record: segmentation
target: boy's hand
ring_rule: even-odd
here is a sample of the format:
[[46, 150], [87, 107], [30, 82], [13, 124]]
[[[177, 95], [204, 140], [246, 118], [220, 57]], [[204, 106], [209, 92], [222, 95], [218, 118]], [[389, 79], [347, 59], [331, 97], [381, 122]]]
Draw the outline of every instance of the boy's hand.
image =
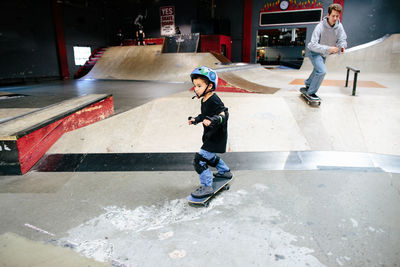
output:
[[339, 48], [337, 47], [330, 47], [329, 50], [330, 53], [333, 54], [338, 52], [339, 50]]
[[188, 124], [190, 125], [195, 124], [195, 119], [192, 117], [188, 117]]
[[206, 119], [205, 120], [204, 118], [203, 123], [206, 127], [210, 126], [211, 122], [210, 120]]

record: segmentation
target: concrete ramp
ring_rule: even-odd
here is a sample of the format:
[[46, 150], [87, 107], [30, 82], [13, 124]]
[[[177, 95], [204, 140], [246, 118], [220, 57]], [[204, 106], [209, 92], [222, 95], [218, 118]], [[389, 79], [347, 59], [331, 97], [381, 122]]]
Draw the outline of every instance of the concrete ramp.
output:
[[279, 88], [267, 86], [261, 84], [255, 83], [249, 80], [243, 78], [237, 75], [233, 72], [224, 72], [219, 74], [219, 77], [226, 81], [230, 84], [238, 88], [248, 91], [257, 93], [272, 94], [279, 90]]
[[[286, 94], [243, 94], [220, 92], [218, 94], [230, 111], [229, 132], [227, 151], [232, 152], [276, 151], [344, 151], [400, 155], [399, 128], [400, 113], [396, 111], [400, 105], [400, 97], [393, 97], [395, 89], [385, 88], [385, 94], [381, 96], [376, 94], [376, 90], [367, 90], [359, 97], [352, 97], [345, 94], [340, 90], [326, 94], [320, 108], [310, 108], [300, 97], [298, 91], [286, 90]], [[197, 151], [202, 144], [201, 138], [203, 129], [200, 125], [196, 126], [188, 126], [187, 117], [199, 114], [200, 102], [191, 99], [192, 92], [188, 91], [154, 100], [136, 108], [83, 128], [64, 134], [50, 150], [48, 154], [91, 153], [115, 153], [192, 152]]]
[[[332, 55], [327, 58], [326, 65], [328, 72], [346, 72], [346, 66], [351, 66], [360, 69], [363, 73], [367, 72], [380, 73], [396, 73], [400, 72], [400, 34], [395, 34], [391, 35], [387, 35], [377, 40], [358, 46], [347, 49], [343, 55]], [[312, 70], [312, 64], [308, 57], [306, 57], [300, 70], [307, 71]]]
[[[238, 68], [237, 70], [233, 70], [229, 72], [218, 72], [219, 77], [220, 77], [229, 83], [240, 88], [246, 89], [248, 91], [257, 92], [255, 93], [273, 94], [279, 91], [291, 81], [296, 78], [293, 72], [279, 71], [274, 71], [268, 70], [260, 65], [252, 68]], [[300, 73], [297, 69], [294, 73]]]
[[150, 80], [176, 82], [190, 82], [189, 75], [196, 66], [204, 65], [215, 68], [216, 64], [222, 63], [217, 58], [210, 53], [161, 53], [162, 45], [153, 45], [151, 46], [138, 46], [110, 47], [103, 55], [89, 74], [83, 78], [100, 79], [133, 80]]

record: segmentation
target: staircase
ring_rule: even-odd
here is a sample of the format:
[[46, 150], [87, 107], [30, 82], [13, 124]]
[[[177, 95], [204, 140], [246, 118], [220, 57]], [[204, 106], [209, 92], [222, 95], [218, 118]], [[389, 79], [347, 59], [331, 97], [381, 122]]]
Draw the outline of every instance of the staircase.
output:
[[90, 72], [90, 71], [101, 57], [106, 50], [108, 48], [101, 47], [94, 50], [89, 58], [84, 65], [81, 66], [78, 71], [74, 74], [74, 78], [77, 79], [81, 78]]

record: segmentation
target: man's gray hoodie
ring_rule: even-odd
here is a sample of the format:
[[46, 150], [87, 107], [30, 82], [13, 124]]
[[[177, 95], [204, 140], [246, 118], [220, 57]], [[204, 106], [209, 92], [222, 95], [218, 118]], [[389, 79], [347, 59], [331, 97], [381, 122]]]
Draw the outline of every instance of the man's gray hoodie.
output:
[[324, 17], [322, 21], [318, 24], [314, 30], [310, 41], [307, 46], [309, 50], [320, 54], [325, 57], [330, 54], [329, 49], [330, 47], [335, 46], [339, 48], [339, 49], [343, 47], [347, 49], [347, 41], [346, 43], [347, 36], [342, 25], [338, 19], [333, 27], [329, 25], [328, 21], [328, 17]]

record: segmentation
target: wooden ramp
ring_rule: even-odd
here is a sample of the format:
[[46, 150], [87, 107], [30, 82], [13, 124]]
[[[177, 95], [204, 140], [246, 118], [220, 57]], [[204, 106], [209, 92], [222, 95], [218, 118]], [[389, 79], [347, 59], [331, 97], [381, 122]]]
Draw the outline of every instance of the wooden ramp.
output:
[[217, 65], [222, 63], [217, 58], [210, 53], [161, 53], [162, 45], [153, 45], [151, 46], [134, 46], [110, 47], [103, 55], [91, 71], [83, 78], [96, 79], [136, 80], [168, 81], [166, 82], [190, 82], [190, 73], [197, 67], [203, 65], [213, 68]]
[[71, 131], [103, 119], [114, 113], [113, 100], [112, 95], [98, 94], [92, 94], [75, 98], [24, 114], [8, 119], [0, 123], [0, 173], [9, 174], [23, 174], [27, 172], [65, 132]]
[[277, 90], [278, 92], [279, 88], [273, 87], [271, 87], [252, 82], [237, 75], [233, 72], [223, 72], [218, 74], [220, 78], [221, 78], [229, 84], [233, 85], [233, 86], [250, 92], [268, 94], [274, 94]]
[[[214, 69], [232, 69], [231, 62], [223, 56], [217, 53], [162, 53], [162, 45], [153, 45], [151, 46], [128, 46], [110, 47], [99, 60], [89, 74], [84, 77], [86, 79], [128, 80], [142, 80], [172, 82], [191, 82], [190, 75], [194, 68], [204, 65]], [[217, 74], [224, 80], [220, 82], [227, 84], [226, 91], [249, 92], [272, 94], [276, 92], [280, 88], [271, 87], [250, 81], [240, 77], [229, 71], [224, 71]]]

